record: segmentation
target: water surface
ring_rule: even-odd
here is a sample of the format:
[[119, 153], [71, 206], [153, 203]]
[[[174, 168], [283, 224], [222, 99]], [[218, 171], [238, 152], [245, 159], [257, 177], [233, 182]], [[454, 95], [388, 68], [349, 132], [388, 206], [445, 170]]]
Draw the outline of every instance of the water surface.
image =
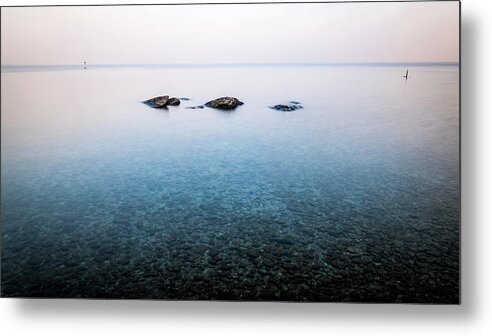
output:
[[[441, 65], [339, 66], [317, 65], [263, 66], [191, 67], [76, 67], [2, 72], [1, 119], [2, 296], [192, 299], [284, 300], [457, 303], [459, 293], [459, 67]], [[224, 95], [235, 96], [246, 104], [228, 113], [211, 109], [186, 109]], [[140, 101], [162, 94], [191, 99], [166, 110], [151, 109]], [[268, 106], [298, 100], [305, 108], [290, 113], [271, 110]], [[408, 67], [410, 75], [407, 81], [402, 77]]]

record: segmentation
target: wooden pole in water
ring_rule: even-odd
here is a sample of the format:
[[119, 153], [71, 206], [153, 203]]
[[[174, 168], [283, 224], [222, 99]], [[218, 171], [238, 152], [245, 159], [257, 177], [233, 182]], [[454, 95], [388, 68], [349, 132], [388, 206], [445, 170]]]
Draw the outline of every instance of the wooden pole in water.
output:
[[404, 76], [407, 80], [408, 78], [408, 70], [407, 68], [406, 73]]

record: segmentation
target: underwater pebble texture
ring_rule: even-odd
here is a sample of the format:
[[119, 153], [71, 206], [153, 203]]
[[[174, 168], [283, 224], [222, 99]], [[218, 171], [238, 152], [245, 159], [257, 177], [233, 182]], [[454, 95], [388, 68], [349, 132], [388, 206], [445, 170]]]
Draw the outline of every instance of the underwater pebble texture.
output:
[[[2, 73], [1, 151], [2, 297], [174, 299], [459, 303], [459, 68], [451, 66], [409, 67], [409, 81], [402, 80], [401, 67], [288, 66], [284, 67], [100, 69]], [[245, 104], [230, 112], [207, 109], [186, 109], [222, 95], [238, 96]], [[154, 110], [140, 103], [144, 98], [163, 94], [191, 98], [166, 110]], [[267, 106], [292, 100], [299, 100], [305, 108], [288, 114], [273, 110]], [[18, 99], [23, 92], [30, 92], [30, 100]], [[242, 78], [230, 82], [223, 78]]]

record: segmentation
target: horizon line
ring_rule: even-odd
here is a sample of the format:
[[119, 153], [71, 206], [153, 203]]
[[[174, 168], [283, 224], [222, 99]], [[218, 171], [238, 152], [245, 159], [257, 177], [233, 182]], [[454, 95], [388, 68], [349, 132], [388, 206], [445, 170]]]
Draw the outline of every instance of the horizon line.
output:
[[275, 65], [279, 66], [288, 65], [459, 65], [461, 61], [390, 61], [350, 62], [295, 62], [275, 63], [271, 62], [253, 63], [244, 62], [242, 63], [88, 63], [84, 64], [84, 62], [79, 63], [61, 64], [1, 64], [1, 67], [52, 67], [85, 66], [250, 66], [254, 65], [259, 66], [270, 66]]

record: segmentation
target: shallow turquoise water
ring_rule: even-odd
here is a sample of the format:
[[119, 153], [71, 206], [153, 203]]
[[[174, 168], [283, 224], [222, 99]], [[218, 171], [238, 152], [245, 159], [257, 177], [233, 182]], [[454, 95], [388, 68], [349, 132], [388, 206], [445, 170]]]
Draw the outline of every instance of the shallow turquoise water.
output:
[[[260, 67], [164, 68], [120, 68], [2, 73], [1, 120], [2, 296], [258, 300], [412, 302], [458, 302], [459, 289], [459, 74], [457, 66], [410, 66], [408, 82], [402, 77], [407, 66], [264, 66]], [[185, 109], [223, 95], [235, 96], [246, 104], [231, 112]], [[167, 110], [150, 109], [140, 101], [164, 94], [192, 99]], [[273, 111], [267, 106], [298, 100], [305, 108], [291, 112]]]

